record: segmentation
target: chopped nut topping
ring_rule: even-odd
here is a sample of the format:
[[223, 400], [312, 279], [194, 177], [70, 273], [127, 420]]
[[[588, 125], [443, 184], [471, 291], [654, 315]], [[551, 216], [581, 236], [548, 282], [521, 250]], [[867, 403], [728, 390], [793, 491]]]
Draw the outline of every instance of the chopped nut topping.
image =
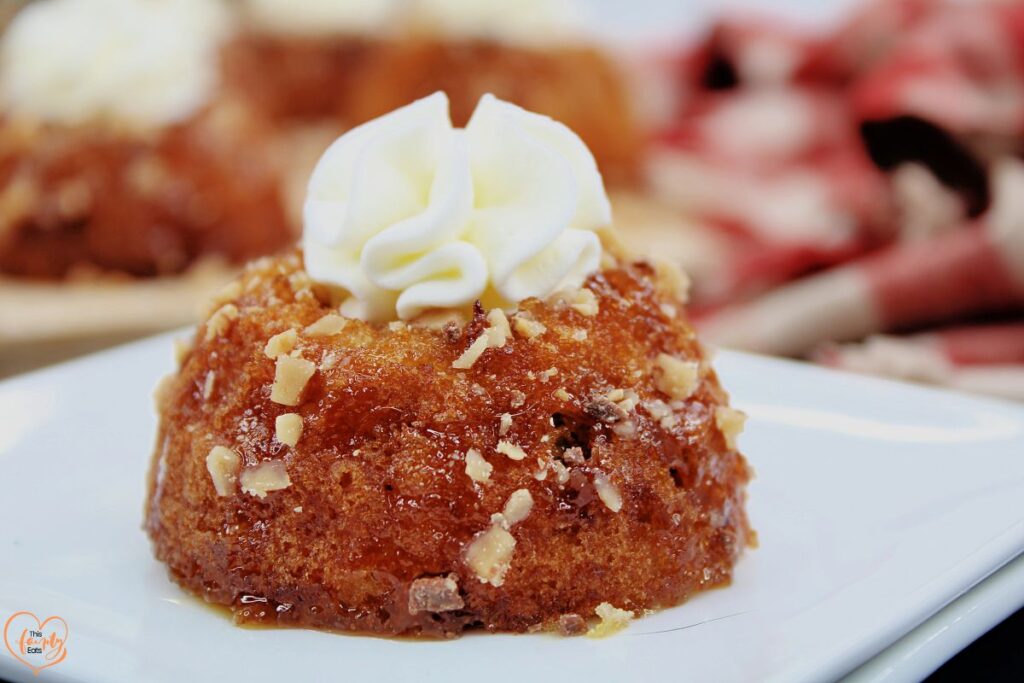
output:
[[305, 359], [282, 355], [277, 357], [275, 380], [271, 390], [270, 400], [276, 403], [289, 406], [297, 405], [302, 392], [309, 380], [316, 371], [316, 366], [311, 362]]
[[608, 398], [602, 396], [598, 396], [584, 404], [583, 409], [585, 414], [596, 420], [610, 424], [614, 424], [627, 418], [627, 413], [617, 404]]
[[347, 325], [348, 320], [340, 315], [331, 313], [325, 315], [315, 322], [311, 324], [304, 329], [304, 335], [311, 337], [318, 337], [331, 336], [339, 333]]
[[626, 419], [615, 424], [612, 427], [613, 432], [618, 436], [625, 439], [632, 439], [636, 434], [636, 425], [634, 421], [630, 419]]
[[503, 413], [500, 418], [499, 435], [504, 436], [508, 432], [512, 425], [512, 416], [508, 413]]
[[210, 317], [207, 321], [204, 340], [208, 342], [220, 336], [226, 332], [232, 322], [238, 318], [239, 312], [237, 308], [234, 304], [228, 303], [217, 309]]
[[586, 329], [581, 328], [577, 328], [572, 331], [571, 336], [573, 340], [580, 342], [586, 341], [588, 337], [588, 333]]
[[670, 429], [679, 424], [679, 419], [674, 413], [669, 405], [659, 399], [655, 399], [643, 403], [644, 407], [651, 416], [658, 421], [660, 426], [664, 429]]
[[599, 311], [599, 305], [596, 297], [590, 289], [581, 287], [569, 301], [572, 308], [583, 315], [589, 317], [596, 316]]
[[230, 302], [239, 297], [242, 293], [242, 287], [241, 282], [237, 280], [233, 280], [221, 288], [214, 296], [212, 300], [214, 304], [221, 305]]
[[558, 631], [561, 636], [577, 636], [585, 634], [588, 629], [586, 621], [580, 615], [573, 613], [560, 615], [558, 622]]
[[541, 323], [526, 316], [526, 314], [520, 314], [515, 316], [513, 323], [516, 332], [523, 337], [529, 339], [533, 339], [546, 332], [547, 328]]
[[408, 607], [410, 614], [415, 614], [419, 612], [429, 612], [436, 613], [457, 610], [464, 608], [464, 602], [458, 591], [457, 575], [451, 574], [445, 577], [433, 577], [416, 579], [411, 583], [409, 592]]
[[234, 491], [237, 480], [237, 476], [240, 465], [240, 457], [235, 451], [223, 446], [213, 446], [206, 459], [206, 465], [218, 497], [231, 495]]
[[722, 433], [728, 448], [734, 450], [737, 446], [737, 438], [742, 431], [746, 420], [746, 414], [728, 406], [718, 406], [715, 411], [715, 421], [716, 425]]
[[511, 526], [527, 518], [533, 507], [534, 502], [531, 494], [527, 489], [523, 488], [515, 491], [510, 495], [504, 507], [502, 514], [507, 525]]
[[294, 294], [298, 294], [310, 290], [313, 284], [313, 281], [307, 273], [303, 271], [295, 271], [288, 276], [289, 284]]
[[568, 468], [566, 467], [564, 463], [558, 460], [553, 460], [550, 464], [550, 466], [554, 471], [556, 475], [556, 480], [558, 484], [564, 486], [569, 480], [570, 476]]
[[264, 348], [264, 353], [266, 357], [271, 358], [289, 354], [294, 348], [297, 342], [297, 333], [295, 329], [289, 329], [271, 337], [266, 344]]
[[487, 318], [489, 325], [461, 356], [452, 363], [452, 367], [459, 369], [469, 369], [488, 348], [500, 348], [504, 346], [511, 335], [509, 324], [504, 312], [499, 308], [495, 308], [488, 313]]
[[212, 395], [214, 388], [216, 377], [215, 371], [211, 370], [207, 374], [204, 382], [203, 395], [204, 400], [209, 400]]
[[618, 489], [603, 472], [596, 471], [593, 476], [595, 488], [599, 498], [610, 511], [618, 513], [621, 510], [623, 503], [621, 495]]
[[488, 338], [486, 333], [483, 333], [452, 363], [452, 367], [458, 369], [470, 369], [488, 347]]
[[174, 355], [176, 364], [180, 368], [188, 356], [192, 351], [194, 347], [194, 343], [192, 339], [182, 339], [176, 338], [173, 342]]
[[686, 303], [689, 297], [690, 279], [686, 273], [672, 262], [665, 259], [654, 259], [653, 264], [660, 280], [667, 286], [669, 294], [682, 303]]
[[657, 388], [674, 399], [681, 400], [689, 398], [698, 387], [699, 379], [699, 363], [695, 361], [684, 361], [662, 352], [655, 361], [660, 371], [656, 381]]
[[567, 449], [563, 452], [562, 459], [565, 463], [580, 465], [584, 463], [585, 459], [583, 451], [581, 447], [576, 446]]
[[489, 326], [487, 329], [489, 336], [493, 337], [490, 346], [497, 348], [503, 346], [512, 335], [508, 320], [503, 310], [499, 308], [494, 308], [487, 315]]
[[557, 368], [552, 367], [548, 369], [539, 373], [539, 378], [542, 383], [547, 383], [551, 377], [557, 376], [559, 372]]
[[176, 374], [172, 373], [162, 377], [155, 388], [153, 395], [154, 405], [158, 411], [162, 411], [164, 402], [166, 401], [175, 383]]
[[332, 369], [336, 366], [339, 359], [339, 355], [331, 350], [324, 353], [324, 354], [319, 365], [320, 370], [328, 370]]
[[634, 612], [617, 608], [606, 601], [596, 607], [595, 612], [601, 621], [587, 632], [587, 637], [599, 638], [611, 635], [625, 628], [634, 617]]
[[512, 390], [511, 397], [510, 406], [514, 408], [520, 407], [525, 404], [526, 396], [524, 392], [517, 390]]
[[296, 413], [288, 413], [277, 416], [275, 423], [275, 427], [276, 437], [278, 441], [290, 447], [294, 447], [301, 437], [303, 430], [303, 420], [302, 416]]
[[567, 402], [572, 400], [572, 396], [568, 393], [564, 387], [561, 387], [554, 392], [554, 396], [559, 399]]
[[466, 453], [465, 460], [466, 461], [465, 472], [474, 482], [481, 483], [487, 483], [489, 480], [494, 467], [475, 449], [470, 448]]
[[538, 468], [533, 474], [534, 479], [538, 481], [542, 481], [546, 480], [548, 473], [548, 464], [542, 457], [537, 459]]
[[284, 461], [279, 460], [265, 461], [255, 466], [244, 469], [240, 477], [241, 487], [244, 492], [262, 499], [266, 497], [268, 492], [285, 489], [289, 487], [291, 483]]
[[525, 459], [526, 453], [520, 446], [504, 440], [500, 440], [497, 445], [496, 450], [497, 452], [505, 455], [513, 460], [518, 461]]
[[516, 543], [515, 538], [505, 529], [499, 525], [493, 525], [485, 531], [478, 533], [466, 548], [465, 559], [467, 565], [482, 583], [489, 583], [493, 586], [500, 587], [504, 582], [505, 576], [509, 568]]

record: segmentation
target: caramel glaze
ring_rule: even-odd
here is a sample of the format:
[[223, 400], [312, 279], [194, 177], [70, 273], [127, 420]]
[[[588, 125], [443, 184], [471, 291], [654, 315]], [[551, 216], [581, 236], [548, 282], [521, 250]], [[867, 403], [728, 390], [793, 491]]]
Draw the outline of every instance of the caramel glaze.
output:
[[630, 109], [628, 96], [616, 67], [597, 50], [581, 47], [560, 47], [547, 50], [531, 49], [483, 41], [443, 41], [414, 38], [373, 41], [355, 38], [279, 38], [251, 35], [240, 38], [225, 50], [225, 62], [230, 81], [273, 116], [295, 120], [333, 117], [342, 125], [350, 126], [365, 122], [441, 89], [450, 96], [453, 124], [464, 127], [481, 96], [488, 93], [560, 121], [578, 133], [591, 150], [608, 182], [628, 182], [636, 179], [641, 137]]
[[152, 276], [179, 273], [202, 256], [215, 256], [235, 263], [282, 249], [294, 240], [285, 215], [279, 175], [263, 141], [268, 129], [239, 106], [221, 102], [185, 123], [146, 133], [113, 129], [109, 125], [61, 126], [34, 124], [0, 118], [0, 256], [0, 272], [31, 278], [60, 278], [77, 271], [115, 272], [135, 276]]
[[[237, 621], [398, 634], [453, 636], [470, 627], [515, 632], [550, 626], [566, 612], [590, 616], [601, 601], [634, 610], [676, 605], [695, 592], [726, 583], [741, 551], [753, 538], [743, 509], [749, 470], [742, 456], [728, 447], [712, 416], [728, 397], [707, 365], [696, 392], [675, 410], [679, 425], [665, 429], [641, 407], [631, 412], [636, 434], [626, 438], [587, 409], [593, 397], [617, 388], [633, 389], [642, 400], [670, 400], [656, 388], [655, 358], [663, 351], [688, 360], [705, 358], [691, 326], [662, 304], [678, 304], [651, 264], [640, 261], [608, 267], [586, 282], [598, 298], [599, 314], [588, 317], [568, 306], [531, 299], [519, 306], [548, 329], [532, 341], [515, 333], [502, 348], [489, 348], [469, 370], [451, 368], [487, 323], [479, 305], [468, 324], [436, 328], [351, 322], [336, 336], [310, 339], [301, 330], [333, 310], [327, 294], [307, 285], [298, 255], [256, 263], [241, 277], [241, 293], [232, 299], [240, 316], [209, 342], [201, 325], [193, 349], [157, 394], [160, 424], [150, 477], [145, 527], [175, 581], [208, 601], [232, 607]], [[530, 515], [510, 529], [517, 543], [503, 586], [480, 582], [463, 560], [466, 546], [520, 487], [529, 490], [535, 503]], [[241, 491], [218, 498], [204, 460], [214, 445], [233, 447], [246, 465], [283, 458], [292, 484], [261, 499]], [[269, 401], [276, 363], [263, 353], [268, 337], [293, 327], [299, 330], [298, 353], [320, 365], [294, 408]], [[408, 590], [413, 579], [455, 574], [465, 608], [441, 613], [408, 613]], [[288, 411], [302, 414], [305, 429], [296, 447], [288, 448], [275, 440], [275, 417]], [[582, 450], [582, 464], [568, 462], [570, 481], [560, 486], [553, 471], [538, 481], [539, 460], [561, 459], [574, 446]], [[494, 467], [488, 484], [475, 484], [465, 472], [464, 452], [475, 447]], [[599, 470], [622, 492], [622, 510], [613, 513], [598, 497], [592, 481]], [[500, 437], [521, 446], [529, 457], [516, 462], [494, 451]], [[500, 415], [513, 415], [511, 429], [499, 437]], [[212, 393], [204, 400], [206, 377], [215, 372]], [[328, 369], [321, 360], [332, 355], [337, 362]]]

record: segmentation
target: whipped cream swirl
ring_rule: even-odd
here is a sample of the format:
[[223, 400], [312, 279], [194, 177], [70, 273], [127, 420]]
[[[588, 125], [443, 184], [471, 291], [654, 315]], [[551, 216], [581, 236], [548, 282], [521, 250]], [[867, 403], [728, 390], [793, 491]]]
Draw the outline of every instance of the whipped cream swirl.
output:
[[611, 223], [611, 210], [595, 160], [580, 138], [562, 124], [487, 95], [482, 98], [465, 129], [452, 127], [446, 96], [440, 92], [356, 128], [336, 140], [323, 155], [310, 178], [304, 212], [304, 255], [307, 271], [316, 280], [344, 288], [351, 295], [342, 305], [343, 314], [373, 321], [413, 318], [429, 309], [462, 308], [481, 298], [487, 305], [510, 308], [528, 297], [545, 297], [562, 288], [577, 286], [600, 265], [601, 243], [595, 231]]
[[219, 79], [218, 52], [220, 41], [227, 28], [227, 15], [219, 3], [204, 0], [36, 0], [17, 12], [0, 41], [0, 102], [7, 113], [20, 117], [67, 125], [95, 122], [115, 123], [132, 128], [151, 128], [183, 121], [207, 102]]

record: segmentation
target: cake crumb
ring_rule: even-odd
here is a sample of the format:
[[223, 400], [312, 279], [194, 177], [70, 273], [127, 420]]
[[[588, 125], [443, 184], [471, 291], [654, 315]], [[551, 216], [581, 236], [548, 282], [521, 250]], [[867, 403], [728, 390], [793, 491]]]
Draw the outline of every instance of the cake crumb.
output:
[[572, 331], [571, 336], [574, 341], [581, 342], [588, 340], [588, 333], [586, 329], [580, 328], [576, 328]]
[[458, 591], [457, 575], [451, 574], [445, 577], [432, 577], [416, 579], [411, 583], [409, 591], [408, 608], [411, 615], [420, 612], [427, 612], [436, 613], [457, 610], [464, 608], [464, 602]]
[[315, 322], [311, 324], [304, 329], [304, 335], [311, 337], [322, 337], [335, 335], [342, 331], [348, 323], [347, 319], [340, 315], [331, 313], [325, 315]]
[[503, 436], [508, 433], [512, 425], [512, 418], [511, 414], [507, 413], [503, 413], [500, 418], [499, 431], [499, 435]]
[[301, 394], [309, 380], [316, 371], [316, 366], [308, 360], [282, 355], [277, 358], [275, 377], [270, 396], [271, 401], [282, 405], [293, 406], [297, 405]]
[[521, 447], [506, 440], [500, 440], [495, 448], [497, 452], [505, 455], [513, 460], [518, 461], [525, 459], [526, 453]]
[[471, 448], [467, 450], [465, 457], [465, 472], [470, 479], [477, 483], [485, 483], [489, 482], [493, 467], [481, 454], [478, 450]]
[[594, 484], [596, 490], [599, 498], [609, 510], [616, 513], [621, 510], [623, 503], [621, 495], [618, 489], [602, 471], [595, 471], [593, 476]]
[[478, 533], [465, 549], [465, 561], [467, 565], [474, 573], [479, 581], [497, 587], [503, 585], [506, 574], [510, 566], [516, 543], [515, 538], [505, 529], [499, 525], [493, 525], [485, 531]]
[[229, 303], [223, 305], [214, 312], [207, 321], [204, 339], [207, 343], [224, 334], [230, 326], [231, 322], [237, 319], [239, 315], [239, 311], [234, 304]]
[[296, 330], [292, 328], [275, 335], [268, 340], [264, 348], [264, 353], [266, 357], [271, 358], [289, 354], [294, 348], [297, 342], [297, 334]]
[[302, 416], [296, 413], [286, 413], [278, 416], [275, 421], [275, 433], [278, 441], [290, 447], [294, 447], [301, 437], [303, 430], [303, 420]]
[[718, 406], [715, 411], [715, 421], [716, 425], [722, 433], [728, 448], [734, 450], [737, 446], [737, 438], [743, 430], [747, 415], [741, 411], [732, 408], [728, 406]]
[[290, 486], [291, 482], [284, 462], [280, 460], [263, 461], [257, 465], [244, 469], [241, 474], [240, 479], [242, 491], [261, 499], [265, 498], [268, 492], [286, 489]]
[[594, 638], [602, 638], [613, 634], [626, 628], [635, 615], [633, 611], [626, 610], [618, 608], [607, 602], [603, 602], [595, 608], [595, 612], [600, 619], [599, 623], [587, 631], [587, 636]]
[[525, 393], [519, 390], [512, 390], [511, 397], [510, 406], [514, 408], [520, 407], [525, 404], [526, 397]]
[[698, 387], [699, 373], [699, 363], [695, 361], [684, 361], [665, 353], [660, 353], [656, 360], [657, 367], [660, 371], [656, 379], [656, 385], [658, 389], [674, 399], [681, 400], [689, 398]]
[[586, 621], [579, 614], [573, 613], [560, 615], [558, 622], [558, 631], [560, 635], [568, 637], [582, 635], [587, 633], [588, 627]]
[[214, 446], [206, 457], [206, 465], [216, 492], [218, 496], [227, 496], [233, 494], [238, 477], [237, 476], [240, 465], [240, 457], [236, 452], [229, 448], [222, 446]]

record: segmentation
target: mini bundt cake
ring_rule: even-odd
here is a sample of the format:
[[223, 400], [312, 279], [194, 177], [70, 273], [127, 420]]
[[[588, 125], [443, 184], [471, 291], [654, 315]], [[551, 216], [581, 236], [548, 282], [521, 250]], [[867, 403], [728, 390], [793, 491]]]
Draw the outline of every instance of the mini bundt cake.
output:
[[59, 279], [85, 272], [146, 277], [179, 274], [199, 262], [212, 260], [239, 263], [287, 248], [294, 240], [281, 187], [281, 165], [266, 142], [275, 128], [241, 98], [222, 94], [218, 56], [226, 21], [216, 3], [199, 0], [139, 2], [135, 0], [42, 0], [25, 4], [0, 35], [0, 273], [24, 278]]
[[[351, 132], [326, 152], [310, 182], [303, 250], [253, 264], [219, 296], [175, 373], [158, 390], [159, 430], [149, 483], [146, 529], [175, 581], [208, 601], [230, 607], [238, 621], [395, 634], [455, 635], [466, 629], [583, 632], [596, 613], [609, 629], [631, 613], [678, 604], [696, 591], [728, 583], [734, 563], [752, 538], [743, 506], [749, 469], [735, 446], [743, 415], [731, 407], [683, 311], [685, 279], [677, 273], [625, 255], [606, 228], [611, 214], [592, 158], [566, 127], [491, 98], [482, 100], [466, 129], [451, 129], [443, 96], [433, 96]], [[410, 192], [405, 183], [428, 182], [429, 192]]]

